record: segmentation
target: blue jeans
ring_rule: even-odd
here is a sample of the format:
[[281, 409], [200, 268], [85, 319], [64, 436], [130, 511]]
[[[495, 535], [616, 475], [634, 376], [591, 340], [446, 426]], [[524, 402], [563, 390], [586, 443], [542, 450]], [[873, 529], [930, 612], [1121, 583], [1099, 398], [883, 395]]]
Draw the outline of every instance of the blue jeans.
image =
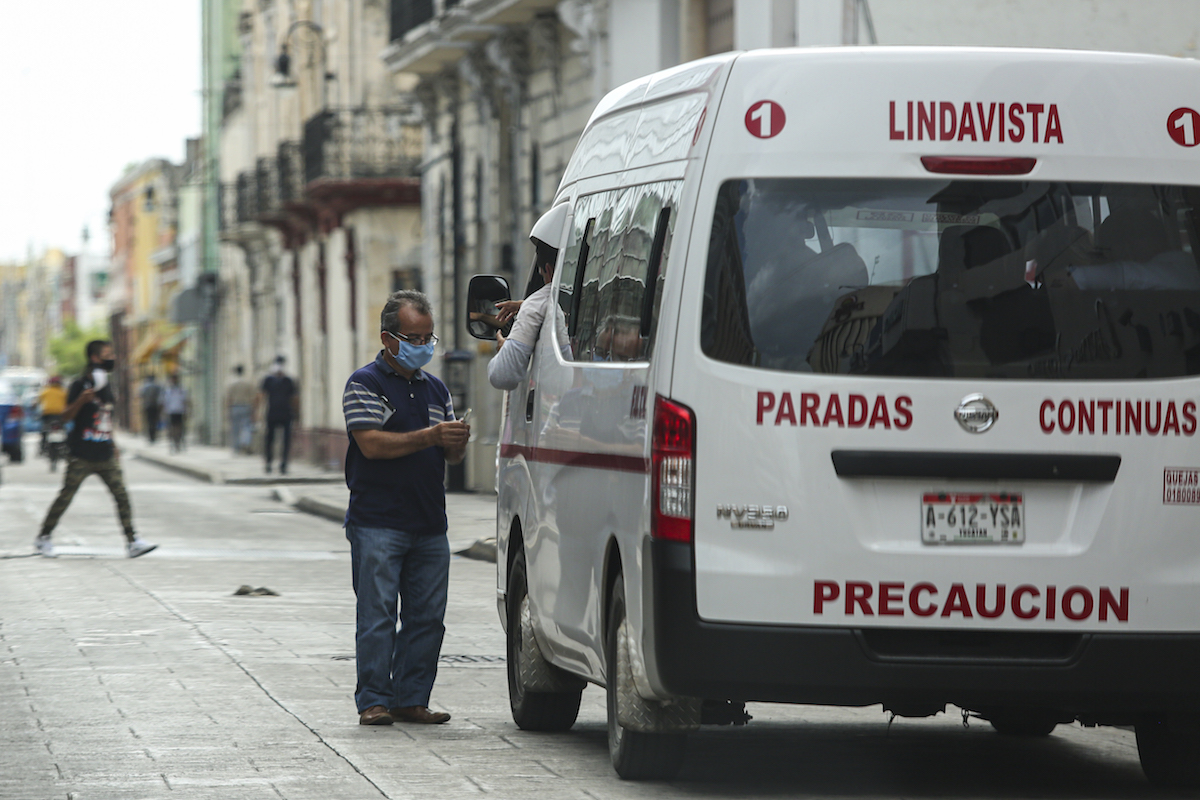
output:
[[253, 434], [252, 427], [252, 406], [239, 404], [229, 406], [229, 416], [231, 429], [230, 442], [233, 453], [247, 452], [250, 446]]
[[448, 593], [449, 543], [446, 535], [414, 535], [395, 529], [361, 527], [352, 524], [346, 525], [346, 536], [351, 545], [353, 587], [357, 597], [356, 643], [357, 679], [355, 698], [359, 712], [380, 704], [386, 708], [428, 706], [445, 629], [443, 623]]

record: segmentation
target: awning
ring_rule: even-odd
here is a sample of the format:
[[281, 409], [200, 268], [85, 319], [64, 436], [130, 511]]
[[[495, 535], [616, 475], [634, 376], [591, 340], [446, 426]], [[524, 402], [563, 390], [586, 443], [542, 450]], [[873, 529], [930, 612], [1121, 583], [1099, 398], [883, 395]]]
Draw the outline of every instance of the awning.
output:
[[176, 350], [194, 333], [195, 329], [192, 325], [182, 328], [162, 343], [158, 349], [162, 352], [167, 353], [172, 353]]
[[157, 332], [149, 332], [143, 336], [133, 351], [131, 359], [132, 363], [139, 364], [146, 362], [157, 349], [161, 338]]

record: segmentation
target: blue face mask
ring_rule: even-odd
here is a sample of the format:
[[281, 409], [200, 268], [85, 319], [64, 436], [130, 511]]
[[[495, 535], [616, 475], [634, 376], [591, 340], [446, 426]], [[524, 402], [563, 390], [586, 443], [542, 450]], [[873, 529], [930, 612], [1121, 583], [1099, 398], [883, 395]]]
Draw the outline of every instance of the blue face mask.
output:
[[416, 371], [428, 363], [432, 358], [435, 346], [434, 341], [424, 345], [414, 345], [398, 337], [389, 331], [389, 335], [396, 339], [398, 347], [396, 353], [389, 353], [403, 369]]

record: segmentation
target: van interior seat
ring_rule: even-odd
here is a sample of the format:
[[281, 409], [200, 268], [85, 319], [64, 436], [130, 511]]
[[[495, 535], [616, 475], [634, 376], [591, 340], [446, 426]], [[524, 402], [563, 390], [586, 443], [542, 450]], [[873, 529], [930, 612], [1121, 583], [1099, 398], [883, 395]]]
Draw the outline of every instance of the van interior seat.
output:
[[767, 355], [789, 354], [805, 364], [810, 349], [830, 315], [836, 311], [836, 300], [848, 292], [869, 284], [869, 273], [864, 261], [851, 243], [841, 243], [810, 257], [789, 270], [773, 269], [768, 276], [758, 275], [747, 293], [747, 301], [751, 309], [752, 327], [756, 349]]
[[1134, 206], [1115, 209], [1099, 226], [1096, 243], [1110, 262], [1127, 262], [1146, 263], [1156, 256], [1173, 249], [1165, 225], [1160, 218], [1145, 207]]
[[944, 229], [939, 239], [938, 272], [951, 275], [992, 263], [1010, 254], [1013, 250], [1006, 235], [1000, 229], [984, 226], [953, 225]]

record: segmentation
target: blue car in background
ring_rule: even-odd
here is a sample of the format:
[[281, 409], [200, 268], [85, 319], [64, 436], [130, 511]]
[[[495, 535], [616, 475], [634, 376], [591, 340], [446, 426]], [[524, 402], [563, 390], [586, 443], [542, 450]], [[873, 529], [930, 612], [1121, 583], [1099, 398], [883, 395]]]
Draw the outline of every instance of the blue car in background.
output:
[[0, 378], [0, 428], [2, 432], [0, 439], [4, 453], [8, 455], [11, 462], [20, 463], [23, 459], [22, 435], [24, 431], [23, 424], [25, 413], [15, 389], [7, 380]]

